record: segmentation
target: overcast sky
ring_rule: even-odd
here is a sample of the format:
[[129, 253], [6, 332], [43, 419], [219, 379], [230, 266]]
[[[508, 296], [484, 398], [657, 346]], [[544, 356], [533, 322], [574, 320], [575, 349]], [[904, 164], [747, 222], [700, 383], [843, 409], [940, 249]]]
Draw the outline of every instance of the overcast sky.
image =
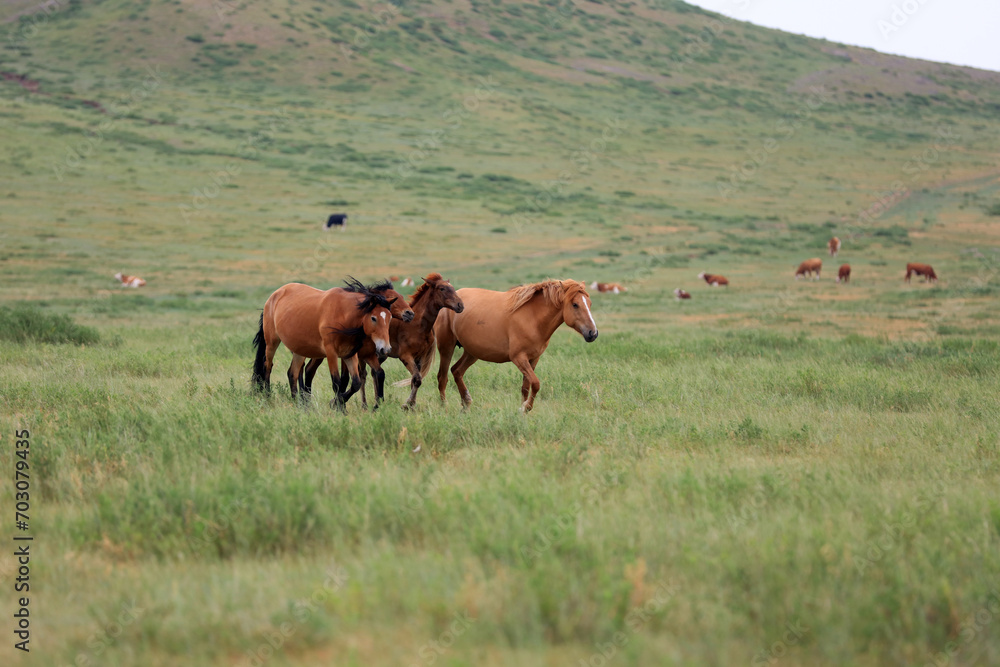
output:
[[843, 43], [869, 47], [883, 52], [936, 61], [1000, 71], [1000, 2], [996, 0], [685, 0], [690, 3], [741, 20], [786, 31]]

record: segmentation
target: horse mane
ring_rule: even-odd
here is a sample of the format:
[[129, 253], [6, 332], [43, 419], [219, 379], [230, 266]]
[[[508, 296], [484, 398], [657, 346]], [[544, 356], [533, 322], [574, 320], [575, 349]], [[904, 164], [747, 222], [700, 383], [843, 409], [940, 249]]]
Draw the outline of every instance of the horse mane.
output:
[[441, 274], [435, 272], [430, 274], [424, 278], [424, 282], [418, 287], [411, 297], [408, 305], [413, 308], [421, 297], [429, 290], [432, 288], [431, 283], [439, 282], [444, 280]]
[[548, 280], [537, 283], [515, 287], [507, 291], [507, 307], [509, 312], [514, 312], [523, 306], [537, 294], [542, 293], [544, 298], [552, 305], [561, 306], [565, 300], [567, 296], [573, 295], [579, 292], [586, 294], [586, 290], [579, 282], [571, 280]]
[[387, 280], [382, 280], [367, 286], [352, 276], [350, 276], [344, 281], [345, 287], [345, 291], [362, 295], [366, 298], [358, 303], [357, 307], [364, 312], [369, 312], [377, 307], [383, 307], [388, 309], [392, 306], [385, 297], [384, 292], [389, 289], [392, 289], [392, 283]]

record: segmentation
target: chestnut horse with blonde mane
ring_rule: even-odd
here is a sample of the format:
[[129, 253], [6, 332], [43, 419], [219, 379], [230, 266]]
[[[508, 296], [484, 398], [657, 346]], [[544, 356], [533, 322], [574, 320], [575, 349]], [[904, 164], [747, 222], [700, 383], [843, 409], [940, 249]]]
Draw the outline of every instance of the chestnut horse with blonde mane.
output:
[[[464, 304], [457, 295], [454, 287], [438, 273], [430, 273], [411, 297], [408, 305], [415, 315], [411, 321], [393, 319], [390, 325], [390, 356], [399, 359], [411, 374], [410, 380], [398, 384], [411, 386], [410, 396], [402, 408], [412, 408], [423, 377], [433, 361], [435, 347], [434, 324], [441, 309], [446, 308], [461, 314]], [[365, 365], [371, 367], [376, 391], [376, 407], [382, 402], [384, 395], [384, 372], [374, 346], [370, 340], [366, 340], [358, 352], [359, 366], [362, 406], [366, 407], [365, 385], [366, 377]], [[307, 366], [302, 387], [305, 392], [311, 391], [311, 383], [315, 372], [322, 360], [314, 360]]]
[[464, 353], [451, 369], [465, 409], [473, 402], [463, 378], [465, 373], [478, 359], [494, 363], [512, 362], [523, 374], [521, 412], [530, 411], [541, 384], [534, 370], [556, 329], [564, 323], [579, 332], [588, 343], [597, 339], [598, 330], [591, 313], [591, 300], [583, 282], [571, 280], [549, 280], [535, 284], [519, 286], [503, 292], [472, 288], [459, 289], [457, 293], [464, 303], [464, 313], [441, 310], [435, 325], [438, 350], [441, 357], [438, 378], [439, 393], [443, 402], [448, 379], [448, 367], [456, 346], [464, 347]]
[[[324, 291], [299, 283], [291, 283], [278, 288], [265, 303], [254, 345], [256, 349], [252, 381], [260, 389], [269, 391], [273, 359], [278, 348], [283, 342], [294, 355], [288, 374], [292, 397], [296, 395], [299, 374], [306, 358], [324, 358], [328, 360], [335, 397], [331, 404], [343, 409], [345, 403], [360, 387], [356, 354], [366, 339], [371, 339], [380, 354], [389, 354], [390, 301], [352, 279], [347, 283], [351, 290], [336, 288]], [[352, 383], [349, 390], [342, 389], [338, 370], [340, 358], [347, 358]]]

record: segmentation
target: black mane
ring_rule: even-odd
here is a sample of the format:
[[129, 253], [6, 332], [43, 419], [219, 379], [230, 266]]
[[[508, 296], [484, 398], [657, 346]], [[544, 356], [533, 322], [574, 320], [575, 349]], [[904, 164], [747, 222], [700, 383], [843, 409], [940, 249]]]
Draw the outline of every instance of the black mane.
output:
[[366, 298], [357, 305], [358, 309], [364, 312], [369, 312], [377, 307], [390, 308], [390, 304], [384, 295], [385, 290], [392, 289], [391, 281], [386, 280], [380, 281], [367, 286], [352, 276], [350, 276], [344, 282], [346, 291], [363, 295]]

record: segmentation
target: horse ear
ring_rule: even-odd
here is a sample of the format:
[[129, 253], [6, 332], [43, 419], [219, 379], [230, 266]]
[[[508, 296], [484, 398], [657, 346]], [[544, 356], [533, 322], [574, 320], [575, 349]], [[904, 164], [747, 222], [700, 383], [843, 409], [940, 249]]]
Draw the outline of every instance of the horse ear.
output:
[[398, 299], [398, 297], [393, 297], [392, 299], [387, 301], [388, 305], [390, 306], [394, 304]]

